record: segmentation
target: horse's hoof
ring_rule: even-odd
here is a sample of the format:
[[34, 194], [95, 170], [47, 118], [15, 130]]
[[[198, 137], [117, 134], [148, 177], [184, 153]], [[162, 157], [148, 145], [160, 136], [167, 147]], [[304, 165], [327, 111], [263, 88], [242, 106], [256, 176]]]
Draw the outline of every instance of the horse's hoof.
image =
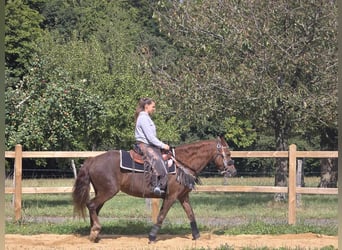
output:
[[97, 243], [99, 242], [98, 232], [94, 231], [92, 231], [89, 236], [89, 240], [92, 242]]
[[193, 236], [192, 240], [198, 240], [196, 239], [200, 238], [200, 234], [197, 234]]
[[91, 242], [96, 243], [98, 242], [98, 238], [90, 235], [88, 238]]
[[156, 241], [156, 235], [153, 235], [149, 234], [149, 244], [157, 242]]

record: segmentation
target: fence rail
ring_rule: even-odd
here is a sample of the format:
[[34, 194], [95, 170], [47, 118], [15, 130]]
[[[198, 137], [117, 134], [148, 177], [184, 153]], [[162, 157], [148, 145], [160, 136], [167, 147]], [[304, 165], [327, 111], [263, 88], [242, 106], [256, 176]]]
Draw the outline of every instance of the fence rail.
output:
[[[232, 151], [231, 158], [288, 158], [289, 162], [289, 170], [288, 187], [260, 186], [198, 186], [194, 192], [240, 192], [263, 193], [288, 193], [288, 224], [296, 224], [296, 198], [297, 194], [325, 194], [333, 195], [338, 194], [338, 188], [319, 188], [297, 187], [296, 178], [296, 168], [297, 158], [338, 158], [338, 151], [296, 151], [296, 145], [291, 144], [288, 151]], [[44, 193], [48, 194], [57, 193], [72, 193], [72, 187], [22, 187], [22, 158], [83, 158], [92, 157], [104, 153], [104, 151], [22, 151], [22, 145], [16, 145], [15, 151], [5, 151], [5, 158], [14, 158], [14, 187], [5, 187], [5, 194], [14, 194], [14, 205], [15, 221], [21, 220], [21, 212], [22, 194], [31, 194]], [[155, 221], [157, 216], [159, 199], [153, 199], [152, 219]]]

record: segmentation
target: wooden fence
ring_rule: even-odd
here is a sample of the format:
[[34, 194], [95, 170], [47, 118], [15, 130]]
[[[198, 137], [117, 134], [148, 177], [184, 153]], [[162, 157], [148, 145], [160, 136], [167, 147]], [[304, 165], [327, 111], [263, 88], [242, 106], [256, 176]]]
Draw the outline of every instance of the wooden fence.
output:
[[[338, 194], [338, 188], [324, 188], [302, 187], [298, 187], [296, 183], [296, 168], [297, 158], [338, 158], [338, 151], [296, 151], [296, 145], [291, 144], [288, 151], [232, 151], [231, 158], [244, 158], [248, 157], [259, 158], [288, 158], [289, 162], [288, 187], [264, 186], [198, 186], [194, 192], [241, 192], [264, 193], [288, 193], [288, 224], [296, 224], [296, 198], [297, 194]], [[72, 193], [72, 187], [22, 187], [22, 158], [84, 158], [98, 155], [105, 152], [103, 151], [52, 151], [22, 151], [22, 145], [16, 145], [15, 151], [5, 151], [5, 158], [14, 158], [14, 187], [5, 187], [5, 194], [14, 194], [14, 206], [15, 220], [17, 221], [21, 219], [22, 194], [53, 193]], [[152, 218], [155, 222], [159, 209], [159, 199], [153, 199], [152, 210]]]

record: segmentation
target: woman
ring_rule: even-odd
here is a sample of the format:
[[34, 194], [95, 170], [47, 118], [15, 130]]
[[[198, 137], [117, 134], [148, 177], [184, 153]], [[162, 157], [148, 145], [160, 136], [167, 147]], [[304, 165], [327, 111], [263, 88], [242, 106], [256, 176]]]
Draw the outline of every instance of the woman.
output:
[[161, 154], [161, 149], [168, 150], [170, 149], [169, 145], [165, 144], [157, 138], [156, 127], [154, 123], [151, 118], [151, 116], [155, 111], [155, 103], [153, 99], [149, 98], [141, 98], [138, 103], [136, 110], [135, 117], [135, 138], [138, 145], [143, 154], [145, 163], [151, 166], [153, 171], [152, 184], [154, 188], [153, 192], [157, 195], [160, 195], [164, 193], [167, 185], [167, 170]]

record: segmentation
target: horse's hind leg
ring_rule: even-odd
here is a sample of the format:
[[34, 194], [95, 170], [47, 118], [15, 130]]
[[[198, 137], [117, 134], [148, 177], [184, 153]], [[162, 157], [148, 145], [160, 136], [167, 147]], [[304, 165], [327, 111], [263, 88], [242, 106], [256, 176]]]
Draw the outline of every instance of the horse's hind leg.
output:
[[89, 211], [90, 221], [91, 226], [89, 238], [91, 241], [96, 242], [99, 240], [99, 234], [101, 230], [101, 225], [98, 218], [99, 213], [105, 202], [114, 196], [118, 191], [117, 192], [105, 193], [97, 193], [95, 197], [88, 202], [87, 205]]
[[189, 193], [187, 193], [187, 194], [181, 197], [179, 197], [179, 200], [188, 217], [189, 221], [190, 219], [190, 224], [192, 232], [193, 240], [199, 239], [200, 235], [193, 210], [190, 204], [189, 195]]

